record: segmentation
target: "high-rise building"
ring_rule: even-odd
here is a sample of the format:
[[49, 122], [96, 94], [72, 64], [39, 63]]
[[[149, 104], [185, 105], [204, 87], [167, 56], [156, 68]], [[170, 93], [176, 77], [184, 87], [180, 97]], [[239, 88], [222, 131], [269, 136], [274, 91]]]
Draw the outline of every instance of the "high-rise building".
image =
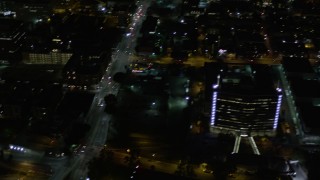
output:
[[213, 84], [211, 112], [211, 116], [210, 125], [213, 131], [217, 131], [236, 132], [242, 134], [249, 135], [253, 133], [274, 133], [278, 125], [279, 113], [281, 107], [282, 95], [281, 90], [266, 71], [268, 71], [266, 67], [255, 67], [247, 65], [243, 66], [233, 66], [231, 69], [223, 70], [217, 76], [216, 84]]
[[[212, 96], [211, 101], [211, 109], [210, 130], [214, 133], [225, 133], [234, 134], [236, 138], [233, 150], [233, 153], [238, 153], [241, 139], [245, 137], [248, 139], [254, 153], [259, 155], [260, 153], [253, 137], [256, 135], [275, 135], [277, 128], [282, 99], [282, 94], [281, 90], [273, 77], [271, 68], [265, 65], [230, 65], [217, 71], [217, 65], [210, 66], [216, 68], [212, 70], [216, 73], [207, 73], [210, 77], [207, 77], [207, 84], [211, 82], [211, 91]], [[211, 76], [215, 74], [217, 78]]]

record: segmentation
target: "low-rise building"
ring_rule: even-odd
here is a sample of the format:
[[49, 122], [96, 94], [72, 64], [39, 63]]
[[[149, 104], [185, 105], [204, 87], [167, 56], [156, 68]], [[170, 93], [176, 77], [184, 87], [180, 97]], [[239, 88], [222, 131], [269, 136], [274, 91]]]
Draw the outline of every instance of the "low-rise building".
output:
[[34, 119], [45, 119], [52, 118], [55, 110], [62, 96], [61, 73], [62, 67], [60, 66], [28, 65], [22, 65], [14, 67], [9, 67], [4, 70], [1, 76], [3, 82], [1, 85], [1, 90], [0, 94], [1, 98], [1, 118], [8, 119], [19, 119], [23, 118], [25, 119], [31, 117]]
[[320, 86], [319, 79], [317, 75], [311, 65], [308, 59], [304, 58], [283, 58], [282, 62], [283, 68], [290, 86], [290, 91], [288, 94], [293, 100], [295, 108], [295, 112], [294, 112], [299, 120], [299, 124], [298, 124], [301, 128], [301, 140], [300, 138], [302, 144], [320, 144], [320, 140], [319, 127], [315, 118], [319, 112], [320, 96]]

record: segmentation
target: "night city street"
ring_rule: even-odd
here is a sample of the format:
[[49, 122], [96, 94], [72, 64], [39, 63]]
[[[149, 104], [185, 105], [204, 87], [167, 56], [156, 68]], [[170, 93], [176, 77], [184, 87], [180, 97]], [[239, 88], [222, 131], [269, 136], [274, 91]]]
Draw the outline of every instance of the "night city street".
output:
[[320, 126], [317, 122], [320, 111], [320, 1], [312, 0], [113, 0], [1, 0], [0, 5], [0, 180], [125, 180], [129, 179], [146, 180], [170, 179], [181, 180], [197, 179], [202, 180], [320, 180]]

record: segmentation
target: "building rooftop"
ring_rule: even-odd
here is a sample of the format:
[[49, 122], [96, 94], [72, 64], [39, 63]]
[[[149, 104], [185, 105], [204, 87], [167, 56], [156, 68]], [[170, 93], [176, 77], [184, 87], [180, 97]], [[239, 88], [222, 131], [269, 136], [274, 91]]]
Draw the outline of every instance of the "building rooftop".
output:
[[263, 65], [230, 65], [225, 71], [221, 72], [220, 76], [221, 80], [221, 84], [220, 90], [224, 92], [233, 93], [239, 93], [245, 95], [255, 95], [272, 94], [277, 92], [274, 85], [274, 80], [272, 76], [270, 67]]
[[291, 89], [296, 97], [313, 98], [320, 98], [320, 82], [317, 80], [306, 80], [299, 78], [290, 78], [290, 81]]
[[319, 104], [315, 104], [308, 102], [303, 102], [299, 101], [295, 103], [299, 111], [299, 115], [304, 125], [303, 127], [305, 132], [315, 134], [320, 134], [320, 126], [316, 117], [320, 114], [320, 102]]
[[22, 27], [24, 25], [22, 21], [12, 19], [0, 18], [0, 40], [6, 40], [8, 38], [13, 38], [14, 35], [16, 31]]
[[29, 65], [21, 65], [13, 67], [9, 67], [5, 69], [4, 70], [1, 79], [5, 80], [7, 82], [15, 82], [19, 81], [24, 82], [41, 82], [45, 83], [52, 82], [59, 82], [61, 79], [61, 74], [62, 66], [60, 65], [47, 65], [31, 64]]
[[106, 56], [94, 55], [87, 55], [89, 54], [82, 55], [78, 54], [74, 54], [67, 63], [64, 68], [66, 70], [73, 70], [80, 74], [92, 74], [101, 73], [101, 69], [106, 65]]
[[299, 58], [291, 57], [293, 58], [288, 57], [284, 57], [282, 60], [282, 64], [286, 72], [297, 73], [314, 73], [314, 72], [310, 63], [307, 58]]
[[106, 17], [100, 17], [80, 15], [76, 15], [74, 14], [62, 19], [57, 20], [63, 22], [61, 26], [54, 27], [57, 29], [55, 37], [66, 44], [70, 43], [70, 47], [73, 51], [78, 53], [87, 52], [93, 52], [100, 53], [105, 50], [110, 48], [116, 42], [120, 39], [121, 35], [120, 31], [114, 28], [108, 28], [107, 25], [108, 22]]
[[2, 96], [4, 105], [5, 104], [9, 104], [26, 105], [26, 104], [35, 107], [39, 107], [43, 108], [50, 107], [55, 107], [60, 100], [62, 96], [61, 85], [57, 84], [48, 85], [44, 85], [33, 83], [23, 84], [25, 83], [19, 83], [21, 84], [9, 85], [4, 85], [7, 90], [10, 90], [9, 93], [4, 96]]

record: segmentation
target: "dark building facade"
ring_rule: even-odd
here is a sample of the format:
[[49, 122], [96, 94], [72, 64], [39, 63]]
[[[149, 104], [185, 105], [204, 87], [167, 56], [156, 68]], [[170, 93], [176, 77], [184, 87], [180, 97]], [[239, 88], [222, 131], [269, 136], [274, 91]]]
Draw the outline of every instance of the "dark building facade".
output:
[[21, 48], [24, 42], [25, 36], [24, 27], [23, 29], [24, 23], [20, 21], [12, 19], [0, 19], [0, 64], [9, 64], [18, 61], [20, 61], [22, 58]]
[[92, 90], [97, 88], [104, 74], [109, 62], [110, 62], [110, 58], [108, 54], [106, 53], [102, 53], [97, 55], [89, 54], [74, 54], [67, 63], [64, 67], [63, 71], [64, 81], [64, 86], [68, 87], [71, 90]]

